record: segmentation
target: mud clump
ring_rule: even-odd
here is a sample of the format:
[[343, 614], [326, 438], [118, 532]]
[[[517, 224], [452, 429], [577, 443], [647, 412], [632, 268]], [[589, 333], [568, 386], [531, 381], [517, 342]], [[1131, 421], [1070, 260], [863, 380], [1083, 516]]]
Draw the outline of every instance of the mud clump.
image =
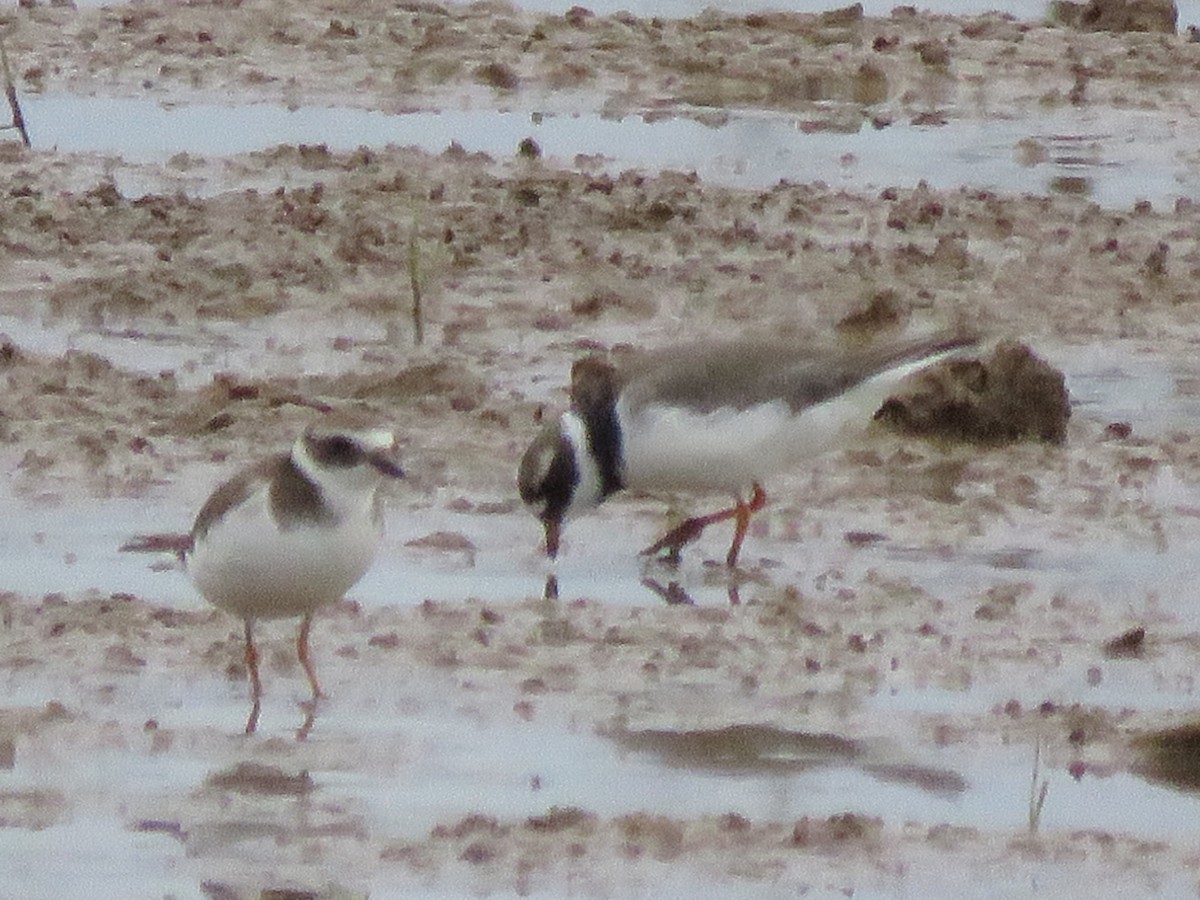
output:
[[794, 825], [791, 843], [793, 847], [824, 848], [852, 843], [875, 843], [879, 841], [883, 830], [883, 821], [876, 817], [868, 817], [848, 812], [833, 815], [824, 820], [807, 817], [802, 818]]
[[848, 335], [868, 335], [897, 327], [907, 318], [909, 312], [894, 289], [887, 288], [874, 292], [865, 305], [852, 311], [838, 321], [836, 326], [839, 331]]
[[1129, 630], [1105, 642], [1103, 646], [1104, 656], [1109, 659], [1134, 658], [1142, 658], [1145, 653], [1145, 643], [1146, 633], [1145, 628], [1140, 626]]
[[1065, 438], [1070, 409], [1064, 374], [1037, 356], [1026, 344], [1002, 341], [986, 357], [949, 360], [918, 374], [904, 391], [889, 398], [875, 414], [875, 419], [903, 433], [992, 445], [1033, 439], [1061, 445]]
[[1053, 20], [1083, 31], [1134, 32], [1176, 34], [1178, 11], [1174, 0], [1091, 0], [1085, 4], [1059, 0], [1051, 4], [1050, 13]]

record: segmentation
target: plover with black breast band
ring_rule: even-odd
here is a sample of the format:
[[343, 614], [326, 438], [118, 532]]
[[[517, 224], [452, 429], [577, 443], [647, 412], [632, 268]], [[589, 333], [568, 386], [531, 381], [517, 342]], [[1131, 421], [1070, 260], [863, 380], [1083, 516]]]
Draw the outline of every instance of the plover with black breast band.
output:
[[324, 415], [305, 429], [288, 451], [249, 466], [218, 487], [199, 510], [183, 555], [188, 574], [200, 592], [210, 603], [241, 618], [244, 623], [245, 657], [253, 704], [245, 732], [256, 731], [262, 691], [253, 631], [256, 620], [301, 616], [296, 650], [311, 687], [313, 706], [323, 696], [309, 649], [309, 635], [315, 611], [340, 599], [367, 572], [384, 529], [380, 489], [387, 480], [404, 476], [397, 460], [397, 440], [392, 430], [354, 414], [334, 413]]
[[735, 496], [732, 507], [688, 519], [643, 551], [643, 556], [665, 552], [677, 562], [681, 548], [697, 538], [709, 524], [732, 519], [736, 525], [725, 563], [735, 568], [751, 517], [766, 504], [763, 480], [826, 451], [851, 445], [856, 433], [863, 433], [877, 410], [905, 377], [977, 342], [974, 337], [943, 333], [899, 343], [848, 348], [807, 346], [780, 341], [741, 340], [684, 346], [637, 355], [616, 364], [598, 353], [577, 361], [571, 370], [570, 409], [537, 436], [521, 459], [517, 482], [522, 499], [544, 526], [546, 555], [557, 557], [563, 523], [624, 489], [651, 494], [683, 492], [722, 492]]

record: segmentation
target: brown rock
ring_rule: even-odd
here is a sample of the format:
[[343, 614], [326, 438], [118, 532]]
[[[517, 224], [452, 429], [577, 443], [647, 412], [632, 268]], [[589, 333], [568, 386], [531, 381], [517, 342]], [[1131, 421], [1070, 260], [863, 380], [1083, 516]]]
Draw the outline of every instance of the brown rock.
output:
[[1059, 0], [1050, 5], [1051, 18], [1065, 25], [1085, 31], [1136, 32], [1176, 34], [1178, 11], [1174, 0], [1092, 0], [1086, 3], [1077, 3], [1066, 0]]
[[876, 413], [875, 418], [904, 433], [989, 444], [1006, 443], [1029, 439], [1060, 443], [1065, 439], [1070, 406], [1063, 373], [1040, 358], [1025, 344], [1006, 341], [997, 345], [987, 356], [974, 359], [952, 359], [916, 375], [904, 391], [888, 399]]

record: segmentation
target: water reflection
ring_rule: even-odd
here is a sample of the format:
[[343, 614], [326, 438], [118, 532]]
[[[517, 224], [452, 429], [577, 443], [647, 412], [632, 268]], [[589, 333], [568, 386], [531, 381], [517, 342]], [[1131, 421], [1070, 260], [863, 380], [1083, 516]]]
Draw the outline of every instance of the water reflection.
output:
[[205, 778], [205, 787], [247, 795], [296, 796], [307, 795], [315, 790], [315, 784], [307, 771], [291, 774], [284, 772], [280, 767], [252, 762], [240, 762], [233, 766], [214, 771]]
[[639, 582], [668, 605], [695, 605], [695, 602], [678, 581], [671, 581], [665, 586], [653, 578], [645, 577]]
[[[670, 580], [665, 585], [653, 577], [642, 577], [640, 584], [668, 605], [696, 605], [696, 601], [679, 580]], [[737, 582], [730, 582], [726, 587], [728, 601], [731, 606], [741, 605], [741, 600], [739, 588]]]
[[966, 781], [955, 772], [887, 759], [886, 755], [862, 741], [853, 741], [834, 734], [793, 731], [762, 724], [736, 724], [712, 729], [682, 730], [654, 729], [631, 730], [615, 727], [602, 732], [624, 749], [654, 755], [667, 765], [730, 774], [801, 772], [831, 766], [854, 766], [878, 779], [936, 793], [959, 793], [967, 789]]

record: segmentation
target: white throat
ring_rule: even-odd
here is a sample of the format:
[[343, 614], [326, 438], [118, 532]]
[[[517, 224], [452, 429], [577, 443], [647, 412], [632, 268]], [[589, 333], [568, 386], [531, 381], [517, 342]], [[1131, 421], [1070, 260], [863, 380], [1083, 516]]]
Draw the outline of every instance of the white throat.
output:
[[569, 518], [594, 508], [599, 505], [602, 499], [602, 482], [600, 470], [591, 452], [586, 427], [582, 419], [575, 412], [566, 412], [560, 419], [561, 432], [571, 445], [577, 473], [577, 480], [564, 516]]
[[337, 521], [365, 515], [374, 517], [379, 477], [373, 469], [359, 465], [345, 469], [332, 468], [319, 463], [312, 457], [304, 440], [298, 439], [291, 450], [291, 459], [300, 472], [318, 488], [322, 502]]

